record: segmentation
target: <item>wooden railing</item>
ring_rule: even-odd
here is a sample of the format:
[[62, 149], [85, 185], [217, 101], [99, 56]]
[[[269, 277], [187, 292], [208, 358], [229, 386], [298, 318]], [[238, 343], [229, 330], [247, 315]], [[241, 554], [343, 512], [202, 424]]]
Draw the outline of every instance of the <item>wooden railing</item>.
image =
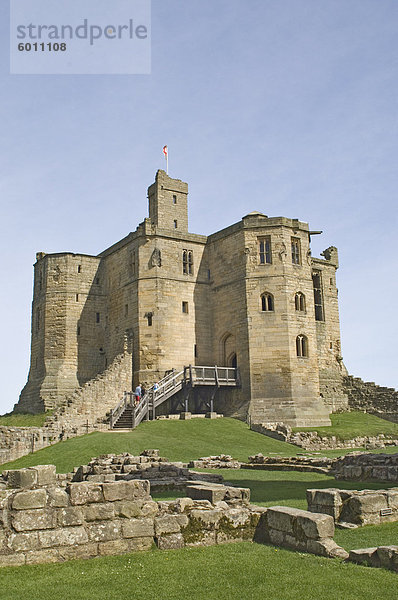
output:
[[222, 386], [233, 387], [240, 385], [239, 376], [239, 369], [232, 367], [206, 366], [196, 366], [190, 365], [178, 372], [174, 370], [169, 373], [161, 380], [146, 392], [137, 405], [135, 403], [134, 392], [125, 392], [123, 397], [115, 409], [111, 412], [110, 421], [110, 427], [112, 428], [128, 406], [132, 406], [132, 428], [134, 428], [145, 418], [149, 419], [150, 411], [155, 419], [156, 408], [184, 387], [191, 386], [211, 386], [220, 387]]

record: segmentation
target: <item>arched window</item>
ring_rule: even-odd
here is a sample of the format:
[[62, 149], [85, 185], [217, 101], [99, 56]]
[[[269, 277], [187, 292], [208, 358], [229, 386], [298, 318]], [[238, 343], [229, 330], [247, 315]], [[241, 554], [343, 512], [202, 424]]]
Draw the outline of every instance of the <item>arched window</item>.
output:
[[273, 295], [267, 292], [266, 292], [261, 295], [261, 307], [262, 311], [274, 311], [274, 300]]
[[297, 336], [296, 341], [296, 352], [298, 357], [308, 357], [308, 340], [306, 336], [301, 334]]
[[296, 311], [303, 312], [305, 312], [306, 308], [305, 303], [305, 297], [303, 293], [299, 292], [298, 291], [295, 295], [295, 307]]

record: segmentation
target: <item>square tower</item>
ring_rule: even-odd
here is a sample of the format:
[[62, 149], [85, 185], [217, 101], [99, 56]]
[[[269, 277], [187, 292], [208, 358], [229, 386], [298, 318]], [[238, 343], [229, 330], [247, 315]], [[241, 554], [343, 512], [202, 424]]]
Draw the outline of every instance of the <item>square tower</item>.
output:
[[154, 183], [148, 188], [149, 216], [152, 225], [161, 229], [172, 230], [180, 232], [188, 232], [188, 206], [187, 202], [188, 190], [188, 185], [180, 180], [171, 178], [162, 170], [158, 170]]

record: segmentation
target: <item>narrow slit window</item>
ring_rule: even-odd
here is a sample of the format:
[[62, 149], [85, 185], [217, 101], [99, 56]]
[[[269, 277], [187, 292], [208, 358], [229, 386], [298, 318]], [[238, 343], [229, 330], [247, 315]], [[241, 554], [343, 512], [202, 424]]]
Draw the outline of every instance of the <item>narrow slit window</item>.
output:
[[315, 319], [317, 321], [324, 321], [323, 293], [322, 288], [322, 277], [320, 271], [314, 271], [312, 275], [314, 292]]
[[177, 202], [177, 196], [175, 195], [173, 195], [173, 204], [175, 204], [176, 206]]
[[76, 293], [76, 302], [79, 302], [79, 295], [80, 294]]
[[177, 229], [178, 225], [177, 220], [174, 220], [174, 228]]
[[78, 273], [81, 273], [81, 265], [78, 265], [77, 270]]
[[98, 311], [96, 314], [96, 323], [100, 323], [100, 314]]
[[153, 322], [153, 314], [151, 311], [149, 314], [148, 312], [146, 316], [147, 318], [148, 326], [152, 326]]
[[80, 326], [77, 326], [77, 336], [80, 336], [81, 332], [81, 330]]
[[193, 253], [194, 252], [190, 251], [188, 253], [188, 274], [192, 275], [193, 273]]
[[128, 316], [129, 308], [128, 304], [125, 304], [125, 310], [124, 312], [126, 318]]
[[184, 314], [188, 314], [189, 310], [188, 312], [188, 302], [184, 301], [182, 301], [182, 311]]

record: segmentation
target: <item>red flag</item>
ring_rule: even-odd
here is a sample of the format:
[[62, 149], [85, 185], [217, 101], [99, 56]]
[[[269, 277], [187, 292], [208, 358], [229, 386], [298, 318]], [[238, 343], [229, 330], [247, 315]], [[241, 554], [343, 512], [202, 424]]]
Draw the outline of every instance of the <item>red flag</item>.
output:
[[163, 153], [166, 158], [168, 155], [168, 148], [166, 144], [163, 148]]

